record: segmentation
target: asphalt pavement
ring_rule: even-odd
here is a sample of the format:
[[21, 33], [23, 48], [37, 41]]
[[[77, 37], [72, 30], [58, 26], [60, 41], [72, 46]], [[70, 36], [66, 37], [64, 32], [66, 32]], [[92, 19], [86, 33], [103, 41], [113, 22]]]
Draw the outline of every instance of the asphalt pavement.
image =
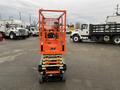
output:
[[38, 37], [31, 37], [25, 40], [6, 40], [2, 42], [0, 42], [0, 90], [120, 90], [120, 46], [111, 44], [98, 43], [92, 42], [77, 43], [73, 43], [69, 38], [69, 36], [67, 36], [67, 51], [65, 57], [66, 62], [67, 66], [66, 77], [66, 82], [56, 81], [52, 82], [48, 82], [41, 84], [39, 84], [39, 74], [37, 70], [37, 66], [41, 57], [39, 53], [39, 41]]

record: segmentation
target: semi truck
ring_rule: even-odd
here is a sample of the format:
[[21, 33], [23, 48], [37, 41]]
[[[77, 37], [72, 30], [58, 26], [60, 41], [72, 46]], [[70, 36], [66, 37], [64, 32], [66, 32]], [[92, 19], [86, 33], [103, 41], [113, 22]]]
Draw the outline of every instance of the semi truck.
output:
[[49, 80], [50, 78], [54, 78], [59, 79], [65, 81], [65, 77], [66, 65], [64, 58], [65, 57], [63, 57], [66, 51], [66, 10], [48, 10], [40, 9], [39, 12], [39, 31], [40, 51], [41, 56], [40, 63], [38, 65], [38, 70], [40, 74], [40, 80], [39, 78], [40, 83], [42, 83]]

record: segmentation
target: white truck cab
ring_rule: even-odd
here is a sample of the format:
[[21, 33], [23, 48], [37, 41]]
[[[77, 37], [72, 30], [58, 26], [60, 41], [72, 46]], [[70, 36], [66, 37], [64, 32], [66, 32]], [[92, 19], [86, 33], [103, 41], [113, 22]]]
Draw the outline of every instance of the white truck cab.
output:
[[25, 28], [21, 28], [19, 27], [17, 28], [11, 28], [7, 30], [7, 28], [5, 34], [5, 35], [9, 37], [10, 39], [14, 39], [20, 37], [24, 38], [25, 39], [28, 35], [28, 33], [26, 29]]
[[89, 33], [89, 24], [81, 24], [80, 29], [74, 29], [76, 30], [72, 32], [70, 36], [73, 40], [73, 42], [79, 42], [79, 41], [88, 39]]
[[25, 29], [25, 26], [22, 21], [12, 19], [10, 20], [0, 20], [0, 33], [2, 33], [4, 37], [9, 37], [10, 39], [14, 39], [18, 37], [20, 37], [24, 38], [28, 37], [29, 33], [27, 29]]
[[27, 30], [24, 28], [19, 27], [15, 28], [16, 27], [6, 28], [5, 26], [1, 26], [0, 31], [5, 37], [9, 37], [10, 39], [14, 39], [20, 37], [24, 38], [25, 39], [28, 35], [29, 34]]

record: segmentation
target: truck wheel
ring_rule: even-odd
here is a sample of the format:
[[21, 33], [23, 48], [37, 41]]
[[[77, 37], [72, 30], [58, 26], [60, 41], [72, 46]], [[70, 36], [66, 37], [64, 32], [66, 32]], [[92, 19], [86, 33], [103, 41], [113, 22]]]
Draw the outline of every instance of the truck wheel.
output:
[[110, 40], [110, 36], [107, 36], [107, 35], [103, 37], [103, 39], [105, 42], [109, 42]]
[[119, 45], [120, 43], [120, 36], [116, 36], [114, 37], [113, 38], [113, 43], [117, 45]]
[[15, 34], [14, 33], [10, 33], [9, 37], [10, 39], [14, 39], [15, 38]]
[[73, 39], [73, 42], [79, 42], [80, 41], [80, 37], [78, 35], [74, 35], [72, 39]]

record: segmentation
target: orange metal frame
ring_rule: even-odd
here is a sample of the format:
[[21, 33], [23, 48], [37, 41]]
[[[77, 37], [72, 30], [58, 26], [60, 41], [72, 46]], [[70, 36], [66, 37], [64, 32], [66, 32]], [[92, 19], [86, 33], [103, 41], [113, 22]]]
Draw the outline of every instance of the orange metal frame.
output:
[[[40, 9], [39, 12], [39, 29], [40, 45], [40, 53], [44, 55], [49, 55], [53, 54], [51, 55], [58, 54], [64, 54], [66, 50], [66, 10], [46, 10]], [[44, 13], [48, 13], [46, 12], [52, 13], [56, 13], [54, 12], [60, 13], [59, 17], [55, 18], [47, 17], [45, 17]], [[48, 36], [50, 35], [48, 34], [51, 34], [52, 32], [53, 36], [52, 38]], [[54, 26], [56, 25], [54, 25], [57, 21], [57, 27]], [[49, 25], [48, 24], [48, 23], [53, 23]]]

